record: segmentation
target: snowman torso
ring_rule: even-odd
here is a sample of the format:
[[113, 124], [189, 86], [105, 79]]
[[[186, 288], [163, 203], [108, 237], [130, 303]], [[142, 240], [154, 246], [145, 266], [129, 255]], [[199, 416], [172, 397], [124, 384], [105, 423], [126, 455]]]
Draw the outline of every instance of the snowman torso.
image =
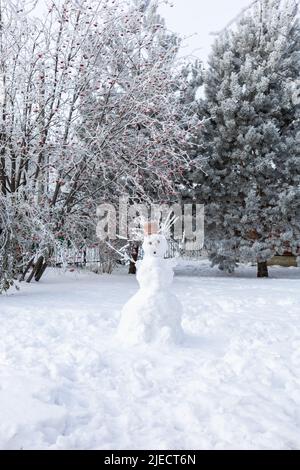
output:
[[168, 260], [163, 259], [168, 247], [166, 238], [163, 235], [157, 234], [146, 236], [142, 246], [144, 253], [143, 260], [137, 264], [137, 279], [141, 289], [149, 291], [152, 290], [166, 289], [171, 285], [173, 278], [173, 269]]
[[150, 258], [146, 258], [139, 263], [137, 267], [137, 279], [141, 289], [150, 291], [151, 290], [157, 290], [166, 289], [172, 284], [173, 278], [174, 273], [173, 272], [172, 266], [169, 262], [169, 260], [161, 260]]

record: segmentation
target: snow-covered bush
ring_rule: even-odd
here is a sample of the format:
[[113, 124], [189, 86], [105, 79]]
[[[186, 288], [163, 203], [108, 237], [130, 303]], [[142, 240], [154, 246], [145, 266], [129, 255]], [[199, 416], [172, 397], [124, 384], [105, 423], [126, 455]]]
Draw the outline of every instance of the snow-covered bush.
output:
[[43, 219], [43, 213], [20, 192], [19, 199], [14, 195], [0, 195], [0, 293], [7, 290], [17, 279], [21, 278], [29, 262], [38, 256], [42, 255], [47, 257], [51, 251], [54, 241], [51, 229]]
[[[177, 120], [180, 104], [176, 97], [177, 82], [174, 71], [178, 41], [176, 37], [168, 33], [163, 21], [157, 13], [156, 2], [132, 1], [113, 2], [97, 0], [78, 2], [63, 0], [50, 3], [42, 19], [35, 18], [30, 6], [36, 2], [17, 1], [0, 3], [1, 26], [0, 31], [1, 62], [0, 68], [0, 193], [4, 199], [11, 197], [13, 212], [27, 203], [36, 215], [31, 218], [31, 228], [27, 233], [28, 246], [32, 241], [32, 234], [44, 227], [47, 234], [46, 240], [39, 239], [35, 244], [37, 252], [46, 248], [45, 263], [50, 255], [56, 240], [64, 240], [78, 246], [94, 242], [96, 235], [96, 207], [99, 202], [107, 201], [114, 202], [119, 195], [128, 192], [133, 200], [160, 200], [174, 193], [175, 183], [190, 160], [184, 146], [189, 130], [189, 121], [184, 129]], [[2, 261], [2, 271], [6, 270], [7, 262]]]

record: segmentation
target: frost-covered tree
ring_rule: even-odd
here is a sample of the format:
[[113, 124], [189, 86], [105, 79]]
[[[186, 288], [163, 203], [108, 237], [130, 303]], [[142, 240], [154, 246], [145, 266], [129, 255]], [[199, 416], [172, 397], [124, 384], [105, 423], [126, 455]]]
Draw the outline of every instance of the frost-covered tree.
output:
[[[97, 201], [110, 200], [129, 188], [134, 197], [143, 198], [152, 191], [158, 194], [173, 191], [175, 175], [189, 163], [187, 153], [181, 144], [185, 142], [188, 130], [182, 129], [176, 118], [178, 103], [172, 89], [174, 81], [173, 68], [178, 44], [175, 36], [167, 34], [162, 21], [156, 13], [156, 2], [101, 0], [64, 0], [50, 1], [43, 17], [35, 18], [33, 8], [36, 1], [10, 0], [0, 3], [0, 181], [1, 205], [10, 216], [10, 232], [17, 249], [10, 243], [1, 251], [0, 278], [5, 276], [7, 263], [15, 266], [10, 272], [18, 272], [38, 267], [37, 279], [43, 271], [57, 243], [64, 239], [78, 246], [92, 240], [95, 233]], [[18, 217], [18, 208], [31, 208], [23, 212], [22, 223]], [[25, 225], [27, 240], [21, 237]], [[19, 251], [23, 262], [19, 263]]]
[[240, 18], [237, 24], [229, 31], [225, 31], [216, 41], [209, 59], [209, 66], [205, 77], [206, 95], [204, 106], [205, 115], [210, 119], [205, 124], [202, 136], [207, 158], [203, 168], [205, 172], [193, 172], [196, 197], [206, 204], [206, 244], [213, 264], [218, 264], [221, 269], [233, 270], [238, 261], [256, 261], [258, 265], [258, 277], [268, 276], [267, 261], [275, 252], [282, 253], [288, 248], [295, 253], [300, 246], [299, 221], [296, 216], [300, 203], [299, 106], [295, 96], [295, 84], [300, 74], [300, 36], [296, 2], [276, 0], [260, 0]]
[[[189, 167], [191, 157], [186, 144], [193, 125], [190, 109], [182, 106], [181, 93], [186, 84], [186, 77], [177, 65], [178, 38], [167, 30], [163, 18], [158, 15], [158, 2], [135, 0], [126, 12], [114, 20], [118, 25], [118, 33], [105, 44], [103, 51], [98, 57], [94, 75], [90, 82], [90, 88], [82, 99], [81, 113], [82, 121], [79, 130], [82, 140], [101, 164], [95, 165], [90, 183], [85, 189], [85, 195], [93, 205], [105, 201], [113, 202], [124, 193], [129, 195], [129, 203], [143, 202], [166, 202], [173, 198], [178, 191], [177, 187], [185, 169]], [[98, 38], [91, 34], [88, 48], [93, 48], [93, 43]], [[137, 257], [137, 245], [133, 243], [132, 258]], [[133, 264], [130, 272], [136, 272]], [[115, 57], [113, 61], [107, 58]]]
[[[105, 198], [112, 199], [125, 192], [131, 196], [132, 200], [141, 202], [165, 199], [174, 192], [175, 177], [190, 163], [184, 146], [190, 123], [184, 129], [178, 119], [178, 115], [181, 111], [181, 104], [176, 93], [178, 86], [175, 65], [179, 42], [176, 36], [167, 32], [164, 21], [157, 12], [157, 2], [135, 0], [130, 8], [114, 19], [118, 26], [118, 33], [103, 46], [103, 52], [99, 55], [89, 84], [90, 88], [81, 100], [82, 121], [80, 127], [81, 138], [100, 163], [93, 173], [90, 189], [98, 192], [98, 200]], [[93, 50], [93, 44], [98, 38], [91, 34], [89, 45]]]
[[[203, 125], [203, 112], [201, 108], [201, 100], [200, 98], [203, 81], [204, 71], [202, 63], [199, 59], [194, 61], [189, 61], [180, 69], [178, 79], [178, 98], [180, 105], [180, 112], [177, 117], [181, 124], [182, 128], [189, 131], [187, 136], [186, 145], [186, 149], [192, 160], [189, 166], [191, 169], [194, 163], [198, 162], [197, 166], [200, 170], [202, 165], [199, 165], [199, 159], [201, 162], [202, 150], [201, 133]], [[190, 192], [191, 186], [188, 174], [184, 174], [182, 182], [185, 188], [181, 190], [183, 194]]]

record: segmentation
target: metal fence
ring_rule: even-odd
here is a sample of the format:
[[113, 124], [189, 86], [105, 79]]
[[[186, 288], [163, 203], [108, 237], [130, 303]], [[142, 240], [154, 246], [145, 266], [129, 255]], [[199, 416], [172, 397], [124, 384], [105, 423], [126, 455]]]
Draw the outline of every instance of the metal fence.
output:
[[[60, 267], [67, 266], [86, 267], [94, 270], [101, 271], [105, 270], [107, 273], [107, 264], [110, 262], [108, 254], [109, 250], [104, 250], [102, 246], [83, 247], [79, 249], [71, 247], [67, 247], [64, 245], [58, 245], [55, 249], [50, 262], [52, 266]], [[166, 258], [180, 257], [184, 259], [197, 260], [203, 256], [203, 250], [199, 249], [195, 250], [190, 250], [186, 249], [173, 239], [168, 242], [168, 250], [166, 254]], [[140, 260], [143, 256], [142, 248], [138, 251]]]

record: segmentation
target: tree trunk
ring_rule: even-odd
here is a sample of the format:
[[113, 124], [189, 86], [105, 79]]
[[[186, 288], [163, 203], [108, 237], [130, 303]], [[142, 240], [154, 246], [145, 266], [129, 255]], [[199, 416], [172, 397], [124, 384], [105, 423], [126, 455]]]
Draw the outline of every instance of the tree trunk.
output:
[[40, 266], [38, 270], [36, 270], [35, 277], [35, 281], [39, 282], [38, 281], [40, 280], [46, 269], [48, 264], [47, 260], [45, 260], [41, 266]]
[[33, 268], [30, 274], [26, 280], [27, 283], [30, 283], [33, 278], [39, 270], [43, 265], [44, 261], [44, 257], [43, 256], [39, 256], [36, 262], [36, 263], [33, 264]]
[[26, 270], [25, 274], [22, 276], [22, 280], [24, 280], [26, 274], [32, 265], [32, 270], [30, 274], [26, 280], [27, 284], [31, 282], [33, 278], [38, 282], [41, 278], [46, 269], [49, 261], [42, 256], [40, 256], [35, 264], [30, 264]]
[[33, 266], [34, 262], [34, 258], [33, 256], [27, 265], [24, 271], [21, 275], [19, 280], [20, 282], [24, 281], [27, 274], [31, 267]]
[[268, 277], [268, 270], [267, 261], [262, 261], [264, 262], [257, 262], [257, 277]]
[[132, 261], [130, 261], [129, 269], [128, 274], [136, 274], [136, 262], [138, 258], [139, 248], [139, 247], [138, 243], [133, 243], [131, 247], [131, 253], [130, 253]]

